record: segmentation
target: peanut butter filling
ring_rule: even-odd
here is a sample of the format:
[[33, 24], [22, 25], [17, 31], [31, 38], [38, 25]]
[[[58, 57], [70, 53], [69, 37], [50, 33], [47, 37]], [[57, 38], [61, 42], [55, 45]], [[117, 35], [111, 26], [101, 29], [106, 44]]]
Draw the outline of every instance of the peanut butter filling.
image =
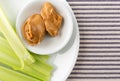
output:
[[50, 35], [54, 37], [55, 36], [57, 36], [62, 23], [62, 16], [58, 13], [56, 11], [52, 4], [48, 2], [46, 2], [43, 6], [41, 12], [41, 16], [43, 17], [45, 24], [46, 30]]
[[27, 19], [23, 27], [22, 28], [23, 35], [24, 37], [30, 45], [35, 45], [41, 42], [43, 39], [45, 35], [45, 26], [42, 18], [41, 15], [37, 14], [32, 15], [30, 18]]

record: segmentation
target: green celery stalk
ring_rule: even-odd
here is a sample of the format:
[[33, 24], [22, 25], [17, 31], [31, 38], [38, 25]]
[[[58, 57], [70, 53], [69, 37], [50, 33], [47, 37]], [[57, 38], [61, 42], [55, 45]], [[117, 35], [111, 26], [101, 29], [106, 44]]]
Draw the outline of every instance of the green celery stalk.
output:
[[30, 64], [34, 63], [36, 61], [34, 59], [26, 49], [20, 40], [13, 28], [8, 21], [1, 8], [0, 9], [0, 30], [4, 36], [7, 40], [11, 47], [14, 51], [15, 53], [18, 57], [20, 59], [21, 65], [20, 69], [23, 69], [24, 67], [24, 65], [25, 63]]
[[18, 57], [14, 54], [13, 53], [12, 55], [13, 51], [6, 39], [0, 36], [0, 50], [6, 53], [10, 56], [15, 57], [13, 58], [17, 58]]
[[[36, 61], [32, 64], [28, 66], [25, 66], [23, 70], [22, 71], [22, 72], [29, 73], [30, 73], [30, 75], [35, 77], [41, 80], [45, 81], [49, 81], [50, 79], [53, 68], [53, 67], [46, 63], [45, 59], [48, 59], [48, 56], [43, 56], [39, 55], [41, 56], [37, 55], [39, 57], [39, 59], [35, 57], [36, 55], [33, 55], [33, 57], [34, 57]], [[43, 59], [40, 59], [41, 58]], [[34, 70], [34, 71], [33, 72], [33, 70]], [[31, 75], [32, 74], [34, 75]], [[37, 75], [37, 76], [36, 77], [36, 75]], [[39, 75], [39, 76], [38, 77], [38, 75]]]
[[[48, 76], [43, 75], [43, 74], [36, 70], [31, 67], [27, 66], [25, 66], [24, 69], [21, 70], [21, 72], [22, 72], [29, 75], [34, 77], [40, 80], [45, 81], [49, 81], [50, 79], [50, 75]], [[40, 67], [39, 66], [39, 68], [40, 68]]]
[[0, 62], [12, 67], [15, 69], [19, 69], [19, 68], [21, 65], [19, 60], [16, 55], [15, 55], [13, 51], [10, 47], [8, 43], [4, 38], [0, 37]]
[[[33, 68], [39, 71], [39, 72], [43, 73], [43, 75], [47, 76], [51, 75], [51, 73], [53, 69], [54, 68], [46, 63], [48, 61], [49, 57], [48, 55], [39, 55], [32, 53], [32, 54], [36, 61], [35, 63], [31, 65], [32, 67]], [[39, 68], [40, 67], [42, 68]], [[38, 70], [38, 69], [39, 69], [40, 70]]]
[[36, 70], [40, 72], [41, 73], [46, 76], [50, 76], [51, 74], [52, 69], [53, 71], [53, 67], [44, 62], [43, 62], [40, 60], [35, 60], [37, 61], [29, 66]]
[[23, 74], [10, 69], [6, 68], [2, 66], [0, 66], [0, 80], [5, 81], [42, 81], [40, 80], [37, 79]]
[[[50, 67], [51, 68], [51, 66], [48, 65], [48, 64], [44, 63], [44, 61], [42, 61], [42, 59], [40, 59], [41, 62], [37, 61], [36, 62], [30, 65], [27, 65], [25, 63], [24, 68], [18, 71], [20, 71], [26, 74], [33, 76], [33, 77], [36, 77], [38, 79], [43, 81], [49, 81], [50, 78], [51, 69], [50, 70], [45, 68], [49, 68]], [[8, 43], [7, 40], [4, 38], [3, 37], [0, 37], [0, 62], [7, 65], [17, 70], [19, 67], [20, 65], [19, 59], [17, 58], [17, 56], [14, 54], [14, 52]], [[49, 57], [48, 56], [39, 56], [37, 55], [39, 58], [45, 58], [43, 60]], [[41, 62], [43, 62], [42, 64]], [[45, 71], [47, 71], [46, 73]], [[36, 58], [35, 59], [37, 60]], [[36, 55], [35, 55], [36, 56]], [[48, 75], [49, 74], [49, 75]]]
[[3, 35], [0, 31], [0, 37], [3, 37]]
[[33, 57], [37, 60], [41, 60], [43, 62], [47, 62], [49, 58], [49, 55], [40, 55], [33, 53], [31, 53]]

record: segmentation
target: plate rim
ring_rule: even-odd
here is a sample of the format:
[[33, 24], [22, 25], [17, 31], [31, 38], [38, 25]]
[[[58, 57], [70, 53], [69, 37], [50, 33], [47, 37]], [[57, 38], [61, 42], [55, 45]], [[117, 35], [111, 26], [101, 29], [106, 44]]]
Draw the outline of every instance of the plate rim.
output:
[[77, 27], [76, 28], [77, 34], [76, 32], [77, 37], [76, 35], [77, 43], [76, 52], [75, 56], [77, 57], [74, 58], [73, 65], [71, 65], [71, 69], [69, 70], [68, 74], [65, 79], [64, 81], [66, 81], [73, 69], [77, 60], [77, 58], [79, 54], [79, 48], [80, 44], [79, 46], [80, 39], [79, 41], [80, 34], [79, 33], [77, 19], [76, 20], [75, 16], [70, 6], [66, 0], [65, 1], [68, 8], [71, 13], [71, 14], [73, 17], [73, 23], [74, 21]]

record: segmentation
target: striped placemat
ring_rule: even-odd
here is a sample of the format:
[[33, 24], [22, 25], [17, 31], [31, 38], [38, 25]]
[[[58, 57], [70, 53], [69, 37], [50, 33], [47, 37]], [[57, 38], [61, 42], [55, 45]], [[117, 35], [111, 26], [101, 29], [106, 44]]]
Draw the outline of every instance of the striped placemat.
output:
[[80, 41], [80, 46], [79, 55], [75, 66], [72, 72], [67, 81], [114, 81], [120, 81], [120, 0], [67, 0], [74, 12], [77, 19], [79, 25], [80, 37], [81, 43]]

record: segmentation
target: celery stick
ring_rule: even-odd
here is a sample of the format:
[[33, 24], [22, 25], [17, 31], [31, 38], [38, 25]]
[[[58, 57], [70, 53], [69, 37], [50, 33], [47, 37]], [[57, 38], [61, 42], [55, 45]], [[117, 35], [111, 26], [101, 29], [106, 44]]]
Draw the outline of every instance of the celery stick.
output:
[[[41, 73], [40, 72], [36, 70], [31, 67], [27, 66], [25, 66], [24, 69], [23, 69], [20, 71], [26, 74], [30, 75], [40, 80], [45, 81], [49, 81], [50, 76], [46, 76]], [[40, 67], [39, 66], [39, 68], [40, 68]]]
[[[46, 56], [36, 55], [32, 55], [36, 57], [35, 58], [36, 62], [28, 66], [29, 65], [25, 65], [23, 69], [20, 71], [23, 72], [39, 79], [45, 81], [49, 81], [50, 77], [50, 72], [51, 74], [52, 67], [45, 63], [43, 63], [45, 62], [41, 60], [44, 59], [44, 60], [48, 59], [49, 56], [45, 55]], [[13, 67], [13, 68], [16, 69], [16, 66], [15, 68], [14, 67], [14, 65], [19, 65], [19, 61], [15, 56], [14, 52], [10, 47], [8, 43], [4, 38], [0, 37], [0, 52], [2, 52], [3, 51], [3, 52], [4, 53], [0, 54], [0, 62], [1, 62], [9, 66]], [[4, 50], [5, 50], [4, 52], [3, 50]]]
[[[46, 76], [50, 76], [51, 74], [52, 69], [53, 71], [53, 67], [44, 62], [43, 62], [40, 60], [35, 60], [37, 61], [29, 66], [36, 70], [40, 72], [41, 73]], [[35, 59], [36, 59], [36, 58], [35, 57]]]
[[[15, 56], [14, 51], [13, 51], [8, 43], [4, 38], [0, 37], [0, 62], [9, 66], [17, 70], [20, 66], [19, 59], [18, 60], [17, 56]], [[41, 71], [40, 69], [42, 68], [40, 67], [39, 66], [37, 70], [33, 69], [33, 67], [36, 67], [32, 65], [29, 66], [25, 64], [24, 68], [22, 70], [18, 70], [24, 73], [28, 74], [39, 79], [39, 80], [48, 81], [49, 81], [50, 76], [46, 76], [40, 72], [39, 73], [39, 69]], [[33, 64], [35, 65], [37, 63]], [[44, 68], [43, 68], [44, 70], [46, 69]], [[43, 57], [45, 58], [44, 55]], [[42, 66], [41, 63], [40, 65]], [[41, 57], [42, 59], [42, 56]]]
[[[19, 69], [19, 68], [21, 65], [19, 60], [17, 58], [17, 57], [14, 53], [12, 49], [10, 47], [8, 43], [4, 38], [0, 37], [0, 62], [12, 67], [15, 69]], [[18, 62], [16, 62], [17, 60], [18, 60]]]
[[32, 56], [37, 60], [41, 60], [43, 62], [47, 62], [49, 58], [49, 55], [39, 55], [32, 53]]
[[3, 34], [4, 36], [7, 40], [11, 47], [14, 51], [15, 53], [18, 57], [20, 59], [21, 65], [20, 69], [23, 69], [24, 67], [24, 63], [30, 64], [34, 63], [35, 60], [34, 59], [30, 54], [25, 48], [24, 46], [15, 32], [13, 28], [8, 21], [3, 12], [1, 8], [0, 9], [0, 30]]
[[48, 76], [50, 75], [52, 70], [53, 70], [53, 67], [47, 64], [46, 62], [49, 58], [49, 56], [48, 55], [44, 55], [43, 57], [43, 55], [39, 55], [32, 53], [32, 55], [35, 59], [37, 61], [29, 66], [31, 67], [32, 65], [32, 68], [38, 71], [43, 74], [43, 75]]
[[[45, 75], [50, 75], [52, 70], [53, 70], [53, 67], [49, 65], [46, 63], [44, 62], [48, 62], [46, 61], [50, 58], [49, 57], [48, 55], [39, 55], [32, 53], [32, 54], [36, 61], [33, 65], [32, 63], [32, 68], [33, 68], [44, 74]], [[40, 67], [42, 68], [39, 68]], [[40, 70], [38, 70], [38, 69], [39, 69]]]
[[19, 69], [17, 68], [21, 66], [18, 62], [14, 61], [17, 59], [14, 58], [13, 60], [13, 58], [9, 56], [4, 53], [3, 54], [0, 50], [0, 62], [12, 67], [15, 69]]
[[[49, 81], [51, 76], [51, 74], [53, 67], [46, 63], [47, 59], [48, 61], [49, 56], [47, 55], [42, 56], [44, 55], [40, 55], [32, 54], [36, 61], [36, 62], [30, 65], [29, 64], [29, 69], [27, 65], [23, 70], [25, 70], [21, 72], [23, 72], [27, 73], [25, 72], [29, 73], [29, 70], [31, 74], [32, 74], [34, 74], [30, 76], [33, 76], [44, 81]], [[35, 71], [34, 72], [32, 71], [31, 73], [31, 69]], [[36, 74], [38, 75], [40, 76], [36, 76]], [[34, 73], [32, 73], [32, 72], [33, 72]]]
[[[51, 73], [53, 69], [54, 68], [45, 62], [45, 59], [48, 59], [48, 56], [46, 55], [45, 56], [41, 56], [41, 55], [39, 56], [39, 55], [33, 55], [33, 57], [35, 58], [36, 62], [30, 65], [29, 65], [29, 68], [28, 68], [28, 66], [25, 67], [25, 69], [22, 70], [25, 70], [23, 72], [25, 72], [25, 73], [28, 72], [29, 73], [29, 71], [31, 71], [30, 69], [32, 69], [35, 70], [36, 72], [35, 74], [33, 73], [32, 74], [34, 74], [34, 77], [37, 73], [40, 77], [37, 77], [39, 79], [43, 80], [43, 81], [49, 81], [51, 76]], [[39, 57], [39, 59], [34, 56], [38, 56]], [[41, 60], [40, 58], [42, 58]], [[43, 61], [42, 59], [44, 59]], [[27, 68], [28, 68], [28, 69]], [[29, 69], [29, 70], [28, 69]]]
[[3, 37], [3, 35], [0, 31], [0, 37]]
[[[19, 63], [18, 59], [17, 59], [13, 57], [11, 57], [5, 53], [2, 53], [1, 55], [1, 49], [0, 52], [0, 62], [12, 67], [12, 68], [17, 69], [19, 64]], [[31, 65], [31, 67], [27, 65], [26, 64], [22, 70], [19, 70], [24, 73], [28, 74], [39, 79], [39, 80], [48, 81], [48, 78], [46, 78], [50, 76], [45, 76], [41, 73], [38, 71], [33, 69]], [[41, 68], [40, 66], [39, 68]]]
[[40, 80], [37, 79], [23, 74], [12, 70], [4, 67], [2, 66], [0, 66], [0, 79], [4, 81], [42, 81]]
[[[45, 62], [41, 60], [43, 59], [40, 59], [41, 58], [47, 59], [49, 57], [47, 56], [43, 56], [35, 55], [33, 56], [38, 56], [39, 57], [39, 59], [37, 59], [35, 57], [36, 62], [30, 65], [26, 65], [26, 63], [23, 69], [19, 70], [20, 71], [24, 73], [32, 76], [37, 78], [37, 79], [45, 81], [49, 81], [50, 77], [50, 72], [51, 74], [52, 67], [45, 63], [43, 63]], [[5, 64], [15, 69], [16, 69], [20, 66], [19, 59], [17, 59], [14, 53], [14, 51], [13, 51], [8, 43], [4, 38], [0, 37], [0, 62]]]
[[[18, 58], [17, 60], [16, 58], [9, 56], [9, 55], [5, 53], [1, 53], [1, 49], [0, 51], [0, 62], [12, 67], [12, 68], [17, 69], [19, 64]], [[46, 76], [41, 73], [38, 71], [33, 69], [31, 65], [31, 67], [27, 65], [26, 64], [22, 70], [18, 70], [24, 73], [28, 74], [39, 79], [39, 80], [48, 81], [49, 81], [49, 76]], [[42, 67], [38, 67], [38, 69], [40, 68]], [[13, 53], [12, 52], [12, 54], [13, 54]]]
[[18, 57], [14, 54], [13, 55], [13, 50], [12, 49], [9, 45], [9, 44], [5, 38], [1, 37], [0, 38], [0, 50], [1, 50], [6, 53], [10, 56], [12, 56], [16, 58]]

